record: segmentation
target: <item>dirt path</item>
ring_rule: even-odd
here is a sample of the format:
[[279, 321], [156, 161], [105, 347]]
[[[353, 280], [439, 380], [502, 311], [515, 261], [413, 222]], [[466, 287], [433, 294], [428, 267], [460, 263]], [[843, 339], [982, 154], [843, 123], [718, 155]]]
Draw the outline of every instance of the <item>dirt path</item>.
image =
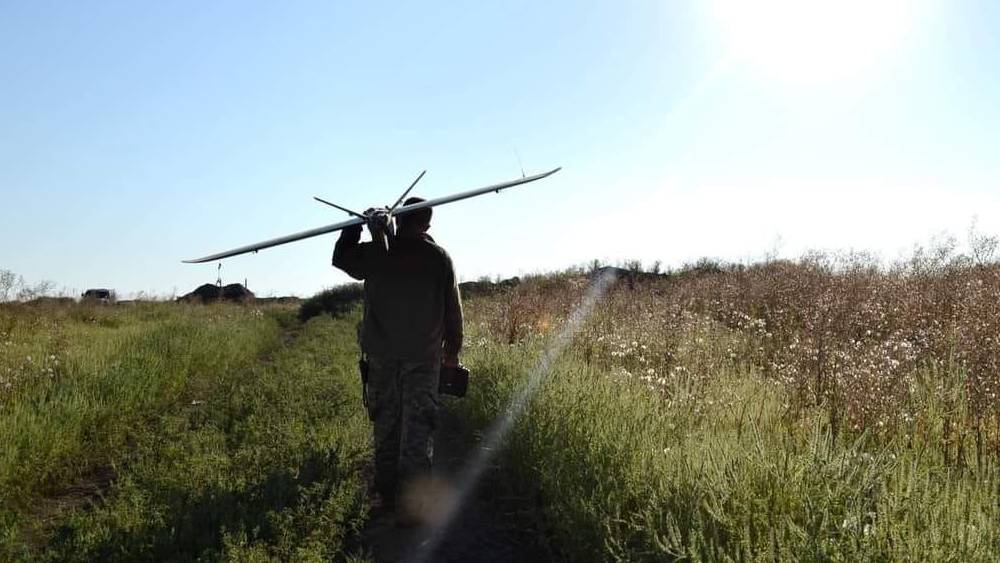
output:
[[[396, 526], [393, 516], [387, 515], [370, 520], [363, 535], [363, 546], [379, 562], [513, 562], [526, 563], [551, 560], [543, 546], [545, 542], [537, 524], [538, 511], [530, 498], [512, 496], [495, 466], [486, 469], [477, 488], [469, 494], [446, 529], [432, 527], [404, 528]], [[435, 440], [435, 477], [451, 484], [458, 482], [458, 477], [478, 448], [478, 436], [464, 427], [460, 418], [451, 410], [444, 408]]]

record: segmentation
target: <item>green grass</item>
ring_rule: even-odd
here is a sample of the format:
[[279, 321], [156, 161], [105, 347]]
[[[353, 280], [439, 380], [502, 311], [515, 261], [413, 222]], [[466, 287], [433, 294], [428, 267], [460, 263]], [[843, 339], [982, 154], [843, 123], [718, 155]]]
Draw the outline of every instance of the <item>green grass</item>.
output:
[[[715, 370], [707, 382], [675, 377], [656, 389], [636, 378], [585, 360], [586, 343], [579, 338], [556, 365], [509, 436], [501, 465], [508, 481], [527, 495], [535, 495], [545, 524], [566, 560], [665, 561], [900, 561], [992, 561], [1000, 550], [1000, 472], [994, 461], [958, 466], [944, 459], [934, 438], [916, 442], [864, 433], [835, 436], [829, 430], [827, 410], [820, 408], [790, 416], [788, 389], [762, 378], [749, 363], [729, 362], [729, 368]], [[545, 343], [545, 337], [528, 338], [509, 346], [472, 333], [470, 341], [477, 343], [464, 358], [475, 374], [469, 398], [461, 405], [467, 421], [480, 426], [503, 414], [513, 392], [522, 385]], [[732, 337], [720, 328], [714, 336], [699, 332], [703, 348], [725, 350]]]
[[[893, 347], [872, 342], [869, 351], [836, 356], [840, 371], [809, 372], [812, 351], [801, 351], [794, 323], [756, 319], [734, 306], [745, 280], [735, 278], [729, 290], [706, 277], [671, 285], [614, 289], [563, 353], [508, 436], [493, 479], [511, 498], [532, 499], [529, 528], [547, 535], [542, 542], [567, 561], [989, 561], [1000, 551], [1000, 468], [992, 411], [970, 400], [970, 382], [990, 381], [982, 369], [973, 381], [970, 366], [989, 365], [991, 349], [964, 338], [966, 363], [936, 354], [937, 345], [896, 365]], [[357, 538], [367, 516], [364, 476], [370, 455], [370, 429], [361, 407], [355, 369], [355, 316], [337, 319], [322, 314], [303, 324], [293, 309], [155, 304], [130, 307], [0, 306], [0, 560], [82, 561], [99, 560], [311, 561], [345, 560], [360, 552]], [[501, 417], [582, 292], [581, 281], [563, 276], [468, 301], [467, 350], [462, 360], [474, 371], [468, 398], [450, 401], [475, 431]], [[765, 282], [747, 300], [748, 311], [775, 295]], [[837, 335], [865, 334], [865, 318], [844, 323]], [[793, 377], [773, 366], [785, 357], [804, 368]], [[911, 343], [903, 321], [887, 343]], [[724, 290], [733, 293], [732, 302], [714, 297]], [[704, 309], [716, 302], [725, 315]]]
[[352, 322], [318, 318], [300, 327], [293, 310], [156, 304], [129, 308], [76, 307], [37, 311], [11, 306], [0, 311], [4, 344], [0, 373], [16, 373], [0, 404], [0, 437], [3, 447], [0, 469], [0, 559], [79, 561], [106, 560], [340, 560], [356, 542], [367, 512], [363, 474], [369, 454], [368, 425], [359, 404]]

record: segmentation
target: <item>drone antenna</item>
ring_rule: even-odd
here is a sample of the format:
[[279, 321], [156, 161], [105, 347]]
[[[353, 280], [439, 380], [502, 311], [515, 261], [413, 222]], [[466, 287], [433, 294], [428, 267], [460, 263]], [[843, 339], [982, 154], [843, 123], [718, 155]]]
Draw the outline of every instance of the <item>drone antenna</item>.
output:
[[361, 214], [328, 201], [318, 197], [314, 196], [315, 200], [330, 206], [354, 216], [365, 220], [365, 216]]
[[426, 173], [424, 169], [412, 183], [409, 187], [399, 198], [394, 205], [390, 206], [389, 212], [392, 213], [403, 201], [413, 188], [421, 179]]
[[514, 146], [513, 149], [519, 165], [520, 169], [522, 173], [522, 178], [526, 177], [524, 170], [523, 164], [520, 157], [518, 152], [516, 146]]

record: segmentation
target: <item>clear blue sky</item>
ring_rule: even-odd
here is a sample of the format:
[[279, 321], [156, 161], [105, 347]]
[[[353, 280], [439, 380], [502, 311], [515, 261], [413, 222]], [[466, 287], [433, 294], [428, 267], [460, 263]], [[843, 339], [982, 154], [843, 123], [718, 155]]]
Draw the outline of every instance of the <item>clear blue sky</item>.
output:
[[[356, 3], [312, 2], [4, 2], [0, 11], [0, 267], [72, 290], [103, 286], [166, 295], [216, 280], [215, 265], [183, 265], [181, 260], [336, 221], [344, 216], [311, 201], [314, 194], [357, 209], [391, 202], [421, 169], [429, 169], [418, 194], [432, 197], [520, 176], [515, 146], [528, 173], [563, 165], [563, 172], [544, 182], [439, 208], [431, 232], [450, 252], [463, 279], [553, 269], [590, 260], [636, 258], [673, 265], [705, 255], [741, 261], [776, 249], [789, 256], [810, 248], [866, 248], [890, 257], [943, 230], [962, 236], [975, 215], [981, 230], [1000, 234], [1000, 33], [1000, 3], [988, 1], [923, 2], [919, 8], [892, 6], [881, 14], [847, 1], [843, 13], [811, 15], [771, 0], [752, 16], [726, 6], [725, 0], [648, 2]], [[348, 279], [328, 265], [335, 236], [331, 235], [224, 261], [223, 281], [247, 281], [258, 294], [307, 294]]]

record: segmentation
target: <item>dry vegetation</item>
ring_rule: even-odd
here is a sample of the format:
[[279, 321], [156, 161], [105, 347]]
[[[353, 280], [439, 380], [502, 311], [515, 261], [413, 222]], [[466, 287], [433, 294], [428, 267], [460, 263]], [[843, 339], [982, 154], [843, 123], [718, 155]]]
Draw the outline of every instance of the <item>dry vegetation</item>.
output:
[[[1000, 345], [1000, 265], [971, 265], [960, 261], [928, 269], [918, 262], [885, 271], [859, 255], [832, 259], [816, 256], [797, 262], [780, 261], [746, 267], [729, 267], [706, 273], [693, 270], [663, 277], [662, 281], [636, 281], [631, 288], [620, 285], [603, 300], [588, 327], [576, 337], [575, 348], [585, 362], [617, 375], [641, 380], [671, 402], [679, 380], [692, 401], [717, 374], [743, 368], [787, 391], [786, 416], [793, 419], [822, 407], [833, 432], [865, 432], [887, 438], [926, 442], [933, 437], [946, 463], [979, 464], [985, 455], [1000, 459]], [[558, 328], [580, 298], [587, 279], [569, 276], [537, 280], [491, 300], [476, 301], [470, 308], [481, 338], [512, 344], [536, 337]]]
[[[987, 259], [958, 256], [947, 246], [886, 269], [864, 255], [810, 256], [796, 262], [775, 261], [744, 267], [703, 265], [659, 278], [622, 282], [609, 292], [571, 346], [511, 438], [507, 464], [515, 481], [539, 483], [548, 521], [569, 556], [633, 560], [672, 557], [711, 560], [732, 558], [984, 560], [1000, 547], [1000, 537], [992, 525], [1000, 515], [1000, 408], [995, 398], [1000, 385], [1000, 266]], [[499, 413], [536, 356], [578, 303], [588, 279], [570, 274], [532, 279], [515, 290], [469, 303], [471, 360], [483, 377], [466, 413], [482, 423]]]

